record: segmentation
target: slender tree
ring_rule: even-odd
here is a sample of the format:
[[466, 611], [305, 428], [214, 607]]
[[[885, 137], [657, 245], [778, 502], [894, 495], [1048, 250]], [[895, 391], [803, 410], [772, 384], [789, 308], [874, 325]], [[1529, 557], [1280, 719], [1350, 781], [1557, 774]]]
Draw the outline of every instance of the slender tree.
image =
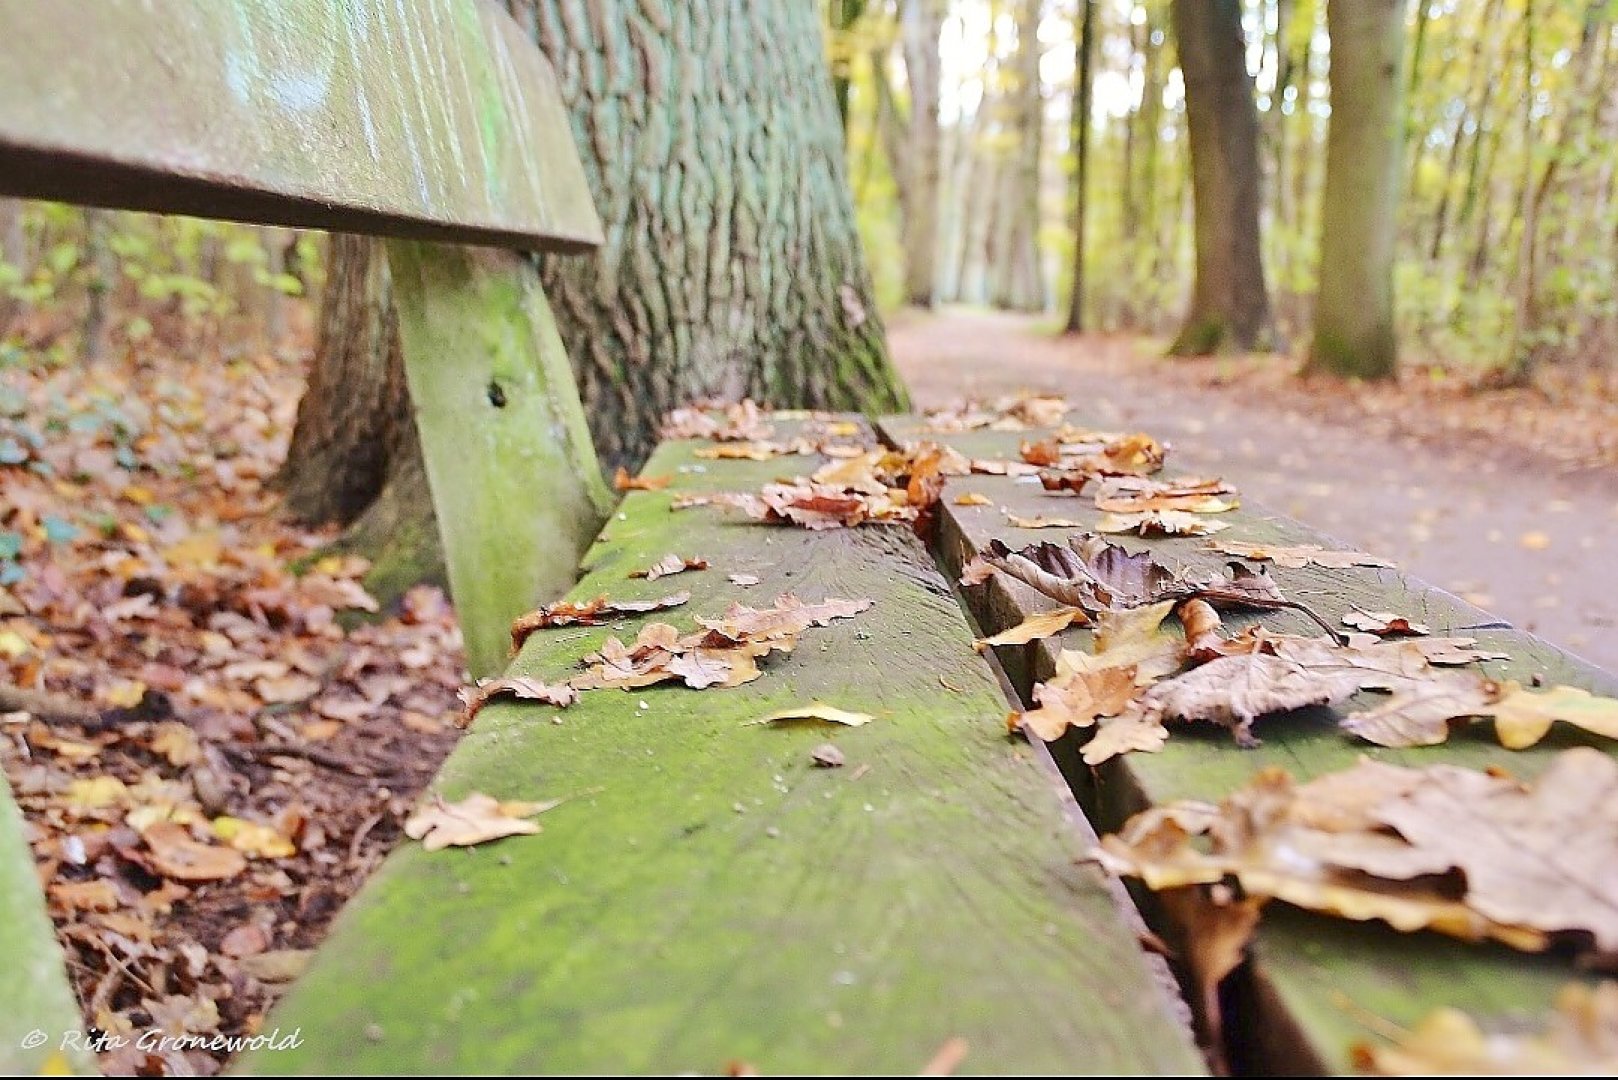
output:
[[1184, 82], [1190, 141], [1195, 227], [1196, 267], [1190, 309], [1169, 353], [1176, 355], [1201, 355], [1226, 350], [1266, 349], [1274, 345], [1269, 302], [1265, 286], [1259, 228], [1261, 185], [1258, 144], [1259, 134], [1252, 78], [1247, 74], [1240, 0], [1174, 0], [1171, 11]]
[[1080, 0], [1079, 26], [1075, 41], [1075, 59], [1076, 81], [1072, 107], [1072, 137], [1076, 158], [1073, 204], [1074, 249], [1072, 279], [1065, 332], [1074, 334], [1083, 332], [1086, 237], [1087, 182], [1089, 174], [1089, 157], [1095, 5], [1092, 0]]
[[1043, 0], [1020, 0], [1016, 7], [1017, 42], [1012, 61], [1013, 87], [1003, 102], [1007, 108], [1006, 134], [1011, 138], [1011, 151], [998, 176], [999, 185], [990, 249], [990, 300], [996, 307], [1034, 312], [1045, 304], [1044, 284], [1038, 254], [1040, 167], [1043, 139], [1043, 100], [1039, 66], [1040, 54], [1038, 31], [1043, 12]]
[[1401, 57], [1405, 6], [1402, 0], [1330, 0], [1327, 13], [1331, 47], [1330, 79], [1332, 111], [1329, 125], [1319, 280], [1309, 367], [1352, 377], [1381, 378], [1396, 374], [1397, 355], [1393, 302], [1393, 275], [1403, 127], [1400, 118]]
[[[657, 421], [669, 408], [694, 398], [750, 396], [773, 404], [875, 410], [903, 407], [907, 401], [889, 359], [847, 192], [842, 135], [815, 5], [695, 0], [665, 7], [626, 0], [598, 0], [582, 18], [569, 0], [513, 0], [518, 19], [530, 27], [555, 68], [607, 240], [593, 256], [541, 258], [540, 272], [576, 370], [598, 448], [607, 463], [637, 463], [655, 442]], [[364, 384], [321, 370], [342, 365], [344, 335], [325, 336], [298, 424], [316, 432], [343, 429], [347, 398], [378, 401], [367, 423], [381, 442], [400, 417], [384, 417], [389, 364], [366, 364]], [[419, 481], [419, 449], [410, 440], [388, 459], [373, 502], [387, 517], [383, 560], [391, 566], [393, 537], [431, 536], [430, 507]], [[384, 324], [370, 270], [332, 275], [327, 316], [368, 335]], [[305, 452], [321, 439], [295, 440], [281, 479], [291, 490], [319, 485], [345, 456]], [[392, 581], [430, 575], [432, 566], [413, 559]]]

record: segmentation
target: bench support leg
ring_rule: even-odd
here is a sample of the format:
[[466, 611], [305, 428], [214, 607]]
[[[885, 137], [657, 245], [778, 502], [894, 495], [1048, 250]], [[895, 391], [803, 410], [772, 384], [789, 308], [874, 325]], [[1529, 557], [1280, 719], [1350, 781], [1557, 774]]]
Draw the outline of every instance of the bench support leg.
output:
[[574, 377], [534, 268], [524, 256], [506, 251], [392, 240], [387, 243], [408, 383], [453, 594], [473, 675], [489, 675], [505, 665], [511, 619], [536, 604], [559, 595], [572, 585], [580, 558], [610, 510], [611, 498], [594, 453]]

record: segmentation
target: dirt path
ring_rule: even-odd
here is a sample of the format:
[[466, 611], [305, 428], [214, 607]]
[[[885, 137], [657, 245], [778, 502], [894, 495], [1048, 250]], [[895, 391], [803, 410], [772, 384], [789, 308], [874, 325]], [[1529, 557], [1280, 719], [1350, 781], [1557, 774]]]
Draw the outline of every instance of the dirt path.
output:
[[[1212, 361], [1163, 361], [1139, 339], [1099, 336], [1063, 340], [1035, 320], [993, 313], [949, 311], [933, 316], [902, 315], [889, 329], [893, 351], [920, 407], [1029, 389], [1062, 393], [1100, 426], [1143, 429], [1176, 445], [1200, 465], [1220, 469], [1254, 499], [1338, 536], [1348, 544], [1395, 559], [1402, 567], [1612, 671], [1618, 666], [1618, 469], [1575, 466], [1516, 442], [1463, 431], [1424, 395], [1379, 393], [1365, 400], [1346, 399], [1340, 388], [1300, 388]], [[1546, 431], [1556, 431], [1556, 411], [1547, 409]]]

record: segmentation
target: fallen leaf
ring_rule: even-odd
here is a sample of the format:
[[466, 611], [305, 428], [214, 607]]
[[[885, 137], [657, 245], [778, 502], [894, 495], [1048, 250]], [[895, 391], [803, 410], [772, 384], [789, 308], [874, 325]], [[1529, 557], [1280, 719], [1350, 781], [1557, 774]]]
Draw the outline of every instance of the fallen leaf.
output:
[[1081, 609], [1070, 607], [1062, 607], [1030, 616], [1021, 623], [995, 635], [977, 640], [973, 645], [980, 653], [989, 646], [1018, 645], [1055, 635], [1075, 623], [1087, 624], [1090, 620]]
[[1080, 529], [1089, 527], [1086, 523], [1073, 519], [1042, 516], [1026, 517], [1007, 513], [1007, 523], [1014, 527], [1028, 529], [1057, 528]]
[[494, 697], [507, 696], [526, 701], [534, 701], [558, 708], [565, 708], [577, 701], [578, 693], [572, 686], [564, 685], [553, 686], [533, 677], [523, 676], [513, 676], [481, 680], [473, 687], [463, 688], [458, 692], [464, 708], [457, 727], [468, 727], [480, 710]]
[[761, 580], [758, 576], [750, 574], [737, 573], [727, 575], [729, 582], [740, 587], [750, 587], [759, 584]]
[[649, 567], [631, 572], [628, 577], [645, 579], [649, 581], [687, 571], [704, 570], [708, 568], [707, 560], [700, 558], [686, 558], [670, 552]]
[[780, 443], [765, 441], [752, 441], [735, 443], [723, 443], [717, 446], [697, 448], [691, 452], [694, 457], [710, 460], [739, 460], [766, 461], [780, 457], [814, 453], [814, 446], [806, 442]]
[[265, 951], [256, 955], [243, 957], [238, 960], [238, 966], [251, 977], [270, 984], [282, 984], [292, 982], [306, 970], [313, 955], [313, 950], [286, 949]]
[[680, 592], [657, 600], [643, 601], [611, 601], [604, 594], [585, 602], [562, 601], [542, 607], [518, 617], [512, 624], [512, 653], [516, 653], [530, 634], [537, 630], [574, 625], [588, 626], [599, 625], [625, 615], [665, 610], [685, 604], [690, 600], [690, 592]]
[[105, 878], [76, 882], [70, 881], [52, 881], [47, 889], [50, 899], [67, 912], [82, 912], [86, 911], [111, 912], [120, 907], [122, 902], [114, 882]]
[[981, 506], [992, 505], [993, 500], [980, 492], [963, 492], [952, 500], [955, 506]]
[[959, 581], [960, 585], [969, 587], [982, 584], [992, 578], [996, 567], [980, 556], [974, 556], [963, 566]]
[[1342, 622], [1355, 629], [1381, 637], [1404, 635], [1426, 635], [1430, 633], [1430, 629], [1427, 625], [1414, 622], [1407, 617], [1390, 612], [1371, 612], [1355, 609], [1342, 617]]
[[1104, 513], [1097, 520], [1094, 526], [1097, 532], [1113, 534], [1133, 532], [1143, 536], [1199, 536], [1213, 534], [1229, 528], [1229, 523], [1209, 520], [1194, 513], [1177, 510], [1153, 510], [1144, 512], [1124, 514]]
[[1359, 1044], [1352, 1049], [1355, 1062], [1362, 1070], [1386, 1076], [1471, 1075], [1610, 1075], [1618, 1072], [1618, 983], [1605, 980], [1594, 985], [1578, 982], [1567, 984], [1557, 995], [1554, 1011], [1542, 1031], [1527, 1031], [1515, 1025], [1506, 1030], [1485, 1032], [1471, 1017], [1456, 1008], [1439, 1008], [1391, 1043]]
[[714, 407], [690, 406], [672, 410], [665, 418], [661, 427], [661, 437], [665, 439], [711, 439], [717, 441], [737, 441], [767, 439], [773, 434], [769, 413], [748, 398], [742, 401]]
[[426, 851], [431, 852], [450, 846], [468, 847], [509, 836], [538, 834], [541, 830], [540, 824], [530, 819], [533, 815], [560, 805], [560, 801], [545, 803], [504, 803], [484, 793], [474, 793], [452, 804], [437, 795], [415, 812], [404, 824], [405, 834], [412, 839], [421, 840]]
[[156, 873], [183, 882], [212, 881], [232, 878], [246, 869], [246, 860], [241, 853], [230, 848], [201, 843], [193, 839], [186, 827], [171, 821], [160, 821], [140, 831], [149, 851], [148, 860]]
[[290, 839], [282, 835], [270, 826], [229, 816], [221, 816], [213, 819], [212, 826], [215, 835], [239, 852], [259, 858], [289, 858], [297, 854], [297, 849]]
[[228, 957], [239, 958], [261, 954], [268, 948], [270, 941], [268, 933], [257, 923], [248, 922], [240, 925], [225, 934], [220, 942], [219, 951]]
[[1122, 514], [1137, 514], [1153, 512], [1171, 512], [1202, 514], [1225, 513], [1239, 508], [1239, 500], [1206, 493], [1141, 494], [1126, 494], [1108, 495], [1104, 489], [1095, 497], [1094, 504], [1098, 510]]
[[1513, 682], [1495, 682], [1477, 673], [1435, 673], [1432, 677], [1397, 690], [1389, 699], [1371, 708], [1343, 717], [1342, 728], [1378, 746], [1401, 747], [1435, 745], [1446, 741], [1456, 722], [1469, 719], [1493, 719], [1497, 739], [1506, 749], [1519, 750], [1538, 745], [1555, 722], [1568, 723], [1605, 738], [1618, 738], [1618, 698], [1596, 696], [1580, 688], [1558, 685], [1540, 692]]
[[267, 704], [289, 704], [306, 700], [321, 691], [321, 682], [298, 673], [279, 677], [262, 677], [254, 680], [253, 687], [259, 698]]
[[632, 477], [626, 468], [619, 466], [614, 477], [614, 489], [620, 492], [637, 491], [654, 491], [666, 488], [672, 483], [673, 476], [669, 475]]
[[1091, 728], [1100, 717], [1117, 715], [1128, 708], [1138, 692], [1133, 666], [1120, 666], [1071, 673], [1036, 685], [1032, 694], [1038, 708], [1008, 718], [1008, 726], [1034, 735], [1047, 742], [1060, 738], [1070, 727]]
[[160, 754], [171, 764], [177, 766], [188, 766], [198, 761], [202, 755], [201, 745], [194, 731], [184, 724], [168, 721], [157, 725], [149, 745], [153, 752]]
[[1208, 549], [1230, 555], [1260, 561], [1273, 561], [1279, 566], [1296, 569], [1312, 564], [1330, 569], [1346, 569], [1354, 567], [1392, 567], [1392, 562], [1367, 554], [1347, 551], [1331, 551], [1312, 544], [1285, 546], [1227, 541], [1212, 542]]
[[758, 719], [746, 722], [744, 726], [791, 722], [814, 721], [826, 722], [850, 727], [861, 726], [875, 719], [874, 715], [844, 710], [816, 700], [805, 705], [790, 707], [776, 711]]
[[[1618, 909], [1609, 900], [1618, 887], [1618, 762], [1598, 751], [1582, 747], [1558, 754], [1535, 783], [1449, 765], [1410, 769], [1369, 761], [1298, 787], [1281, 771], [1269, 769], [1213, 810], [1203, 804], [1177, 804], [1136, 815], [1119, 835], [1103, 839], [1100, 859], [1113, 871], [1137, 876], [1155, 890], [1236, 878], [1249, 896], [1269, 897], [1353, 920], [1378, 918], [1403, 931], [1429, 928], [1472, 940], [1489, 937], [1526, 951], [1540, 951], [1559, 939], [1610, 955], [1618, 946]], [[1207, 851], [1191, 842], [1201, 832], [1210, 839]]]
[[1104, 611], [1097, 614], [1090, 653], [1079, 650], [1063, 650], [1057, 657], [1056, 672], [1058, 677], [1077, 672], [1092, 672], [1107, 668], [1128, 667], [1133, 670], [1136, 685], [1145, 686], [1179, 670], [1188, 652], [1182, 636], [1163, 630], [1162, 625], [1176, 606], [1173, 600], [1165, 600], [1158, 603], [1116, 612]]

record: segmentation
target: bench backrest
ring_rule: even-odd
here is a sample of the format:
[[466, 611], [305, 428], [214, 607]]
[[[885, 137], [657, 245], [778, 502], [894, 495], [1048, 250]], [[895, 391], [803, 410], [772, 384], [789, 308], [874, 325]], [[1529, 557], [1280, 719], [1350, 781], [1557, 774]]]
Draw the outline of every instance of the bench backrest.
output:
[[262, 223], [543, 250], [576, 250], [601, 243], [601, 232], [550, 65], [506, 13], [489, 0], [102, 0], [78, 5], [23, 3], [0, 5], [0, 194]]

